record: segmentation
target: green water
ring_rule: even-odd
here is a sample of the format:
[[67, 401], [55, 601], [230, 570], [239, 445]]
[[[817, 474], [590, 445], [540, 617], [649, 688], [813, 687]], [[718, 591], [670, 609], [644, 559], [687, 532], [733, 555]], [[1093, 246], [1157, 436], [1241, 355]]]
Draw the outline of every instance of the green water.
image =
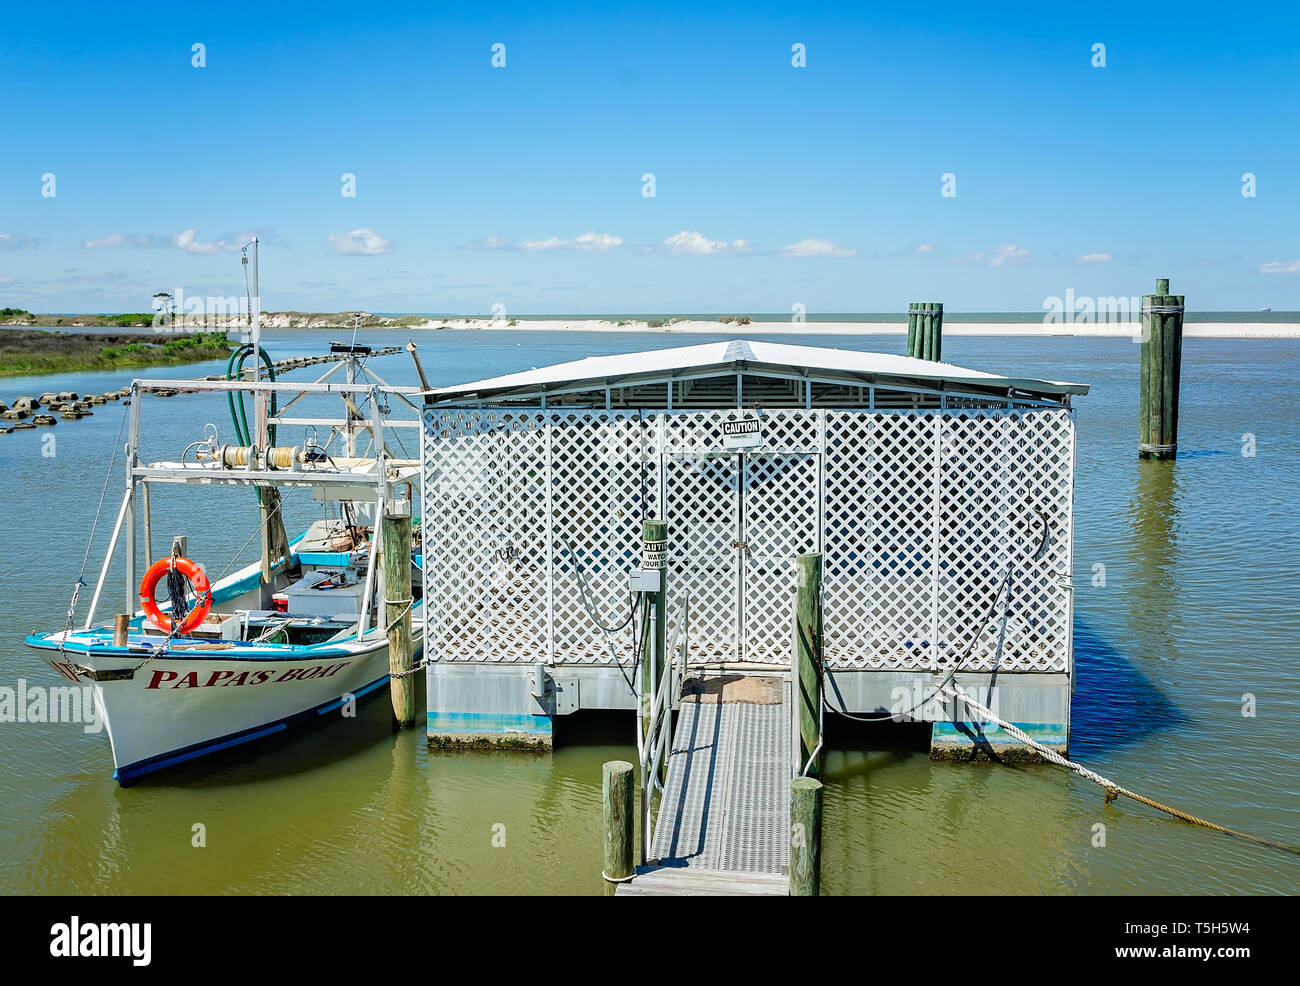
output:
[[[1136, 462], [1137, 347], [1125, 340], [952, 338], [944, 341], [946, 359], [978, 368], [1091, 383], [1094, 392], [1078, 401], [1076, 692], [1072, 754], [1121, 783], [1226, 825], [1300, 844], [1297, 722], [1300, 717], [1300, 581], [1295, 574], [1300, 494], [1300, 432], [1293, 411], [1300, 341], [1188, 340], [1184, 353], [1181, 457], [1176, 464]], [[0, 723], [6, 769], [0, 775], [0, 892], [14, 893], [600, 893], [600, 763], [633, 756], [631, 721], [616, 714], [561, 721], [554, 754], [428, 753], [419, 730], [393, 735], [383, 695], [351, 719], [190, 764], [121, 790], [114, 782], [107, 739], [76, 724]], [[826, 893], [975, 894], [1132, 893], [1294, 893], [1300, 890], [1300, 859], [1176, 822], [1131, 802], [1104, 805], [1099, 789], [1053, 768], [929, 762], [919, 731], [837, 724], [830, 732], [823, 882]], [[28, 631], [61, 627], [124, 409], [109, 405], [81, 422], [60, 422], [54, 456], [42, 456], [43, 430], [0, 436], [0, 485], [10, 518], [0, 568], [0, 687], [59, 683], [21, 639]], [[427, 332], [417, 338], [432, 383], [446, 384], [588, 355], [661, 347], [663, 335]], [[241, 546], [256, 524], [248, 491], [207, 491], [197, 497], [154, 495], [155, 540], [186, 532], [195, 558], [224, 559]], [[228, 432], [225, 406], [181, 398], [149, 402], [153, 454], [176, 456], [209, 419]], [[101, 392], [124, 384], [126, 375], [85, 374], [66, 378], [3, 381], [0, 398], [58, 388]], [[333, 332], [267, 333], [276, 357], [321, 353]], [[786, 341], [899, 352], [903, 339], [800, 336]], [[392, 384], [415, 382], [410, 362], [393, 356], [376, 367]], [[118, 458], [92, 567], [123, 486]], [[290, 499], [285, 507], [292, 528], [319, 515], [319, 506]], [[151, 371], [150, 376], [198, 376], [218, 366]], [[406, 333], [370, 332], [367, 343], [404, 344]], [[1255, 436], [1256, 455], [1242, 456], [1244, 434]], [[1246, 693], [1255, 696], [1256, 715], [1241, 714]], [[1105, 825], [1105, 846], [1094, 846], [1096, 823]], [[198, 824], [207, 846], [192, 846]]]

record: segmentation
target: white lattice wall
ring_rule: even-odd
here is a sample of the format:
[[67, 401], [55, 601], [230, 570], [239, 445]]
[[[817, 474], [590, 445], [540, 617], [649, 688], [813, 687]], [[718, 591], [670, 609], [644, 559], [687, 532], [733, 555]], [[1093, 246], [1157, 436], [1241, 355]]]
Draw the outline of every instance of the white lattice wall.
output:
[[[1065, 583], [1071, 563], [1074, 426], [1069, 409], [926, 411], [771, 410], [763, 413], [763, 446], [740, 455], [722, 449], [721, 422], [736, 411], [663, 412], [514, 409], [426, 409], [423, 447], [427, 652], [433, 660], [607, 664], [632, 661], [631, 630], [607, 633], [592, 620], [591, 608], [607, 627], [627, 617], [626, 574], [638, 561], [641, 520], [662, 515], [669, 525], [670, 597], [690, 600], [689, 643], [693, 660], [789, 664], [795, 556], [822, 550], [827, 659], [834, 668], [935, 670], [963, 657], [981, 623], [987, 628], [965, 666], [991, 669], [1003, 613], [997, 589], [1011, 566], [1011, 593], [1001, 668], [1007, 671], [1066, 671], [1069, 662], [1071, 602]], [[1032, 561], [1040, 529], [1036, 509], [1047, 515], [1052, 545], [1042, 559]], [[580, 574], [585, 574], [591, 605], [584, 603]]]

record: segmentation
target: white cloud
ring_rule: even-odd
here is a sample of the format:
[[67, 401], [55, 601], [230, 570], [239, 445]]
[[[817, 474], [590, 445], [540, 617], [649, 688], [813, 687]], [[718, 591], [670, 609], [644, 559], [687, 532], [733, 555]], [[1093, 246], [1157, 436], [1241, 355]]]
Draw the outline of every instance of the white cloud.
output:
[[928, 254], [934, 251], [935, 247], [935, 243], [920, 243], [911, 249], [911, 252], [915, 254]]
[[812, 257], [822, 257], [826, 256], [840, 258], [853, 256], [858, 251], [838, 246], [827, 240], [808, 238], [782, 248], [780, 252], [786, 256], [799, 258]]
[[9, 249], [11, 250], [35, 248], [40, 243], [37, 239], [30, 237], [23, 237], [8, 233], [0, 233], [0, 249]]
[[392, 251], [394, 246], [392, 241], [385, 239], [369, 228], [361, 228], [342, 234], [329, 234], [328, 241], [335, 253], [349, 255], [365, 255], [369, 256], [386, 254]]
[[1259, 272], [1267, 274], [1295, 274], [1300, 275], [1300, 260], [1287, 263], [1275, 261], [1268, 262], [1260, 266]]
[[623, 238], [604, 233], [588, 232], [581, 235], [573, 241], [573, 246], [578, 249], [602, 251], [620, 246], [624, 243]]
[[252, 237], [252, 233], [246, 236], [230, 237], [223, 237], [215, 241], [203, 242], [197, 239], [196, 230], [188, 229], [174, 237], [172, 241], [173, 245], [189, 253], [203, 255], [225, 252], [234, 252], [240, 250]]
[[499, 235], [492, 235], [477, 239], [465, 245], [465, 249], [516, 249], [513, 241], [510, 237]]
[[1029, 254], [1026, 249], [1012, 244], [1004, 244], [997, 247], [989, 262], [989, 268], [998, 267], [1005, 263], [1017, 263], [1028, 258]]
[[198, 239], [196, 230], [191, 228], [173, 236], [114, 233], [82, 241], [84, 249], [98, 249], [128, 247], [147, 248], [174, 247], [196, 255], [237, 252], [256, 236], [260, 236], [264, 243], [281, 242], [274, 234], [252, 231], [224, 235], [213, 241], [202, 241]]
[[108, 248], [125, 246], [142, 247], [155, 247], [173, 243], [176, 239], [149, 235], [132, 235], [116, 233], [84, 241], [83, 248], [90, 249]]
[[663, 241], [662, 245], [674, 253], [685, 253], [701, 255], [728, 253], [752, 253], [752, 248], [746, 240], [738, 239], [731, 242], [709, 240], [697, 231], [684, 230]]
[[562, 239], [554, 236], [541, 240], [524, 241], [520, 246], [524, 251], [533, 252], [562, 249], [571, 249], [591, 251], [604, 251], [621, 246], [624, 242], [622, 238], [606, 233], [587, 232], [573, 239]]
[[1093, 253], [1085, 254], [1075, 258], [1075, 263], [1088, 264], [1097, 264], [1110, 262], [1113, 258], [1109, 253], [1099, 253]]

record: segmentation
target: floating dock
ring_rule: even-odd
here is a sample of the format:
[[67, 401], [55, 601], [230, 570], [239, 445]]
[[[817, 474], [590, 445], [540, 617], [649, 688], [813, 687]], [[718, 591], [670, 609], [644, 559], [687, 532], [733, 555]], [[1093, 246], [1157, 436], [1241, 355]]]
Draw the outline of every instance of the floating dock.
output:
[[914, 357], [737, 340], [580, 361], [424, 392], [422, 458], [426, 553], [428, 737], [430, 744], [550, 748], [558, 720], [582, 709], [636, 709], [640, 638], [628, 611], [644, 521], [664, 522], [668, 596], [661, 622], [690, 607], [684, 667], [789, 671], [796, 557], [813, 551], [824, 557], [825, 695], [830, 711], [932, 723], [934, 756], [998, 755], [1018, 745], [946, 700], [925, 700], [949, 677], [1058, 753], [1067, 751], [1073, 672], [1071, 580], [1075, 430], [1072, 400], [1086, 385], [995, 374]]

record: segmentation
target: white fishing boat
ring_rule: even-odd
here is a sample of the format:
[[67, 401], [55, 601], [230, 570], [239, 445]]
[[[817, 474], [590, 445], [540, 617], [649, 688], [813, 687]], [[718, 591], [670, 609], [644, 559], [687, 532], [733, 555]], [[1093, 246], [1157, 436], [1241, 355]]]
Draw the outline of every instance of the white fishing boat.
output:
[[[86, 615], [77, 620], [78, 595], [88, 580], [78, 577], [65, 627], [25, 638], [61, 676], [90, 689], [111, 743], [117, 780], [123, 785], [151, 772], [329, 716], [350, 716], [357, 700], [419, 667], [423, 634], [418, 521], [411, 535], [411, 507], [419, 480], [419, 459], [394, 455], [389, 442], [399, 428], [418, 429], [418, 418], [393, 416], [392, 408], [420, 389], [390, 387], [366, 365], [367, 347], [335, 346], [336, 362], [312, 384], [275, 381], [273, 364], [259, 343], [255, 240], [251, 339], [232, 355], [226, 380], [136, 380], [132, 382], [126, 448], [126, 488]], [[260, 559], [209, 582], [206, 566], [187, 557], [187, 539], [180, 535], [157, 561], [153, 556], [149, 491], [215, 485], [252, 487], [249, 541], [260, 537]], [[226, 394], [237, 440], [223, 444], [215, 426], [196, 415], [196, 438], [174, 462], [141, 459], [142, 403], [159, 394], [210, 404]], [[309, 488], [325, 514], [291, 541], [285, 535], [282, 503]], [[114, 560], [119, 557], [125, 568], [125, 604], [112, 615], [97, 620]], [[342, 399], [341, 417], [288, 417], [290, 408], [304, 398], [308, 405]], [[381, 544], [406, 554], [408, 539], [412, 578], [386, 576], [404, 566], [381, 561]], [[251, 428], [244, 413], [244, 394], [252, 398], [254, 413]], [[303, 434], [297, 445], [282, 441], [287, 429]], [[138, 583], [136, 564], [142, 551], [146, 572]], [[241, 366], [251, 357], [255, 365], [248, 380]]]

